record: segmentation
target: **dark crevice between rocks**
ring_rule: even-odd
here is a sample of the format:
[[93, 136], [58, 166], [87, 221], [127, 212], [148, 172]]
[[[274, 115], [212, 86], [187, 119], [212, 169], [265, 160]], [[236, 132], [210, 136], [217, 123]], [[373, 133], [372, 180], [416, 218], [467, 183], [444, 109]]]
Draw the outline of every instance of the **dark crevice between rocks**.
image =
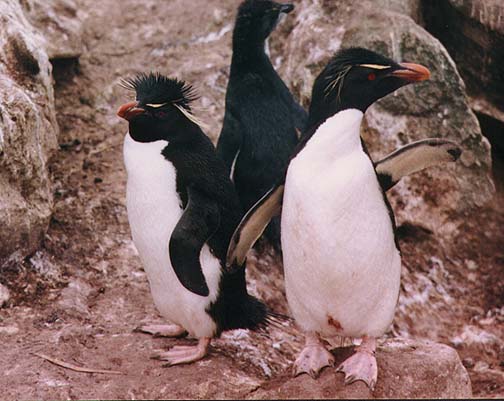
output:
[[492, 145], [493, 177], [498, 194], [504, 194], [504, 120], [494, 117], [502, 114], [504, 105], [504, 36], [495, 30], [491, 29], [480, 22], [477, 17], [470, 17], [457, 9], [447, 0], [422, 0], [422, 11], [425, 28], [434, 36], [440, 40], [456, 63], [459, 71], [467, 87], [467, 91], [471, 98], [481, 99], [487, 108], [496, 110], [485, 113], [485, 108], [474, 110], [480, 124], [482, 132]]
[[430, 239], [433, 234], [432, 230], [429, 229], [420, 225], [409, 222], [405, 222], [398, 226], [396, 230], [396, 234], [399, 240], [413, 242], [421, 242]]
[[483, 113], [476, 111], [475, 112], [480, 124], [482, 132], [492, 145], [492, 169], [493, 177], [496, 187], [498, 193], [504, 194], [504, 122]]
[[59, 58], [57, 59], [52, 59], [50, 60], [53, 67], [53, 75], [55, 82], [55, 89], [56, 91], [72, 83], [75, 77], [81, 73], [80, 69], [79, 58]]
[[496, 105], [504, 105], [504, 71], [502, 67], [504, 63], [504, 37], [496, 31], [491, 30], [482, 24], [476, 18], [470, 18], [452, 6], [448, 0], [422, 0], [422, 11], [425, 28], [434, 36], [440, 40], [456, 63], [459, 71], [466, 84], [469, 95], [481, 95]]
[[38, 61], [33, 54], [28, 48], [26, 43], [20, 35], [16, 35], [9, 38], [9, 42], [14, 56], [17, 62], [17, 66], [20, 71], [23, 71], [29, 75], [33, 76], [37, 75], [40, 71], [40, 67]]

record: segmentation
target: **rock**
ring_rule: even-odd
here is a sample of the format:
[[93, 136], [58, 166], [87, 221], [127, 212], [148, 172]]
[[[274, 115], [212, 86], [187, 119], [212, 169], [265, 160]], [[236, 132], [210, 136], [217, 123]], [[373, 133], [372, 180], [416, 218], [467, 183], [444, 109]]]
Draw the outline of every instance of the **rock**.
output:
[[0, 326], [0, 335], [3, 335], [10, 336], [18, 334], [20, 330], [19, 329], [17, 326], [8, 326], [4, 327]]
[[28, 22], [18, 1], [0, 2], [0, 223], [0, 263], [14, 253], [22, 257], [33, 252], [37, 247], [47, 228], [52, 210], [52, 193], [47, 164], [49, 158], [57, 146], [58, 127], [56, 122], [50, 62], [43, 48], [43, 39]]
[[23, 0], [22, 5], [29, 19], [36, 28], [43, 34], [45, 49], [50, 59], [78, 58], [83, 53], [82, 28], [83, 12], [78, 10], [74, 0], [54, 0], [50, 1], [40, 0]]
[[[432, 136], [450, 139], [461, 144], [464, 150], [461, 162], [426, 171], [403, 180], [392, 193], [397, 194], [393, 206], [399, 221], [410, 221], [426, 227], [437, 235], [448, 239], [457, 234], [458, 223], [452, 212], [456, 210], [460, 214], [486, 202], [491, 198], [494, 190], [493, 183], [489, 175], [491, 166], [490, 144], [482, 135], [477, 119], [470, 109], [463, 82], [458, 73], [455, 65], [441, 43], [407, 16], [392, 12], [371, 12], [365, 7], [361, 10], [352, 10], [357, 15], [352, 18], [349, 13], [331, 18], [319, 4], [313, 3], [299, 13], [286, 50], [288, 56], [281, 75], [292, 78], [295, 92], [301, 97], [303, 104], [309, 104], [313, 81], [335, 50], [342, 47], [361, 46], [373, 49], [394, 59], [414, 61], [425, 65], [431, 69], [432, 75], [431, 81], [403, 88], [372, 106], [366, 115], [368, 126], [363, 135], [375, 159], [406, 143]], [[338, 18], [346, 19], [346, 23], [337, 23]]]
[[[504, 77], [502, 66], [504, 65], [504, 2], [497, 0], [427, 0], [424, 6], [425, 25], [446, 47], [455, 61], [466, 84], [471, 98], [471, 106], [478, 117], [483, 132], [490, 141], [495, 154], [502, 154], [504, 150]], [[496, 162], [494, 166], [494, 177], [501, 177], [501, 166]], [[459, 45], [464, 42], [464, 46]]]
[[[359, 3], [359, 9], [366, 9], [370, 11], [377, 10], [383, 10], [397, 12], [411, 17], [415, 22], [420, 23], [422, 19], [422, 16], [420, 0], [361, 0]], [[355, 11], [355, 2], [351, 0], [341, 0], [337, 2], [330, 0], [322, 0], [322, 8], [327, 12], [334, 15], [334, 11], [341, 13], [342, 10], [345, 14], [349, 12], [351, 13]]]
[[[461, 144], [464, 152], [459, 163], [430, 170], [422, 174], [411, 177], [411, 185], [406, 180], [398, 187], [403, 201], [418, 196], [420, 191], [423, 200], [422, 205], [415, 205], [410, 201], [400, 212], [406, 220], [421, 222], [435, 232], [439, 232], [439, 223], [446, 225], [448, 215], [454, 210], [460, 211], [469, 210], [475, 206], [482, 206], [492, 197], [494, 189], [490, 176], [491, 162], [490, 145], [482, 134], [476, 117], [471, 111], [465, 91], [464, 84], [458, 73], [454, 63], [440, 42], [406, 16], [386, 12], [366, 15], [365, 23], [355, 23], [347, 29], [342, 46], [358, 46], [369, 47], [398, 60], [411, 60], [427, 66], [431, 70], [432, 78], [427, 82], [417, 85], [411, 85], [381, 100], [369, 110], [367, 119], [369, 126], [376, 131], [371, 135], [379, 137], [380, 147], [388, 142], [391, 150], [399, 145], [430, 136], [446, 138]], [[425, 176], [431, 177], [433, 186], [421, 185]], [[455, 231], [445, 233], [449, 236], [457, 232]], [[431, 195], [429, 191], [434, 189], [436, 193]], [[445, 218], [438, 218], [445, 213]]]
[[[484, 94], [480, 94], [470, 98], [470, 103], [471, 107], [479, 119], [480, 125], [484, 134], [489, 140], [491, 142], [493, 151], [504, 155], [504, 135], [502, 134], [504, 131], [504, 108], [500, 109], [498, 104], [493, 104]], [[499, 170], [500, 166], [496, 164], [494, 166], [494, 176], [499, 177], [503, 174]]]
[[86, 282], [80, 279], [76, 279], [71, 281], [65, 289], [61, 293], [61, 297], [57, 304], [67, 313], [86, 316], [90, 314], [89, 307], [89, 303], [88, 299], [92, 291], [92, 287]]
[[[355, 8], [355, 2], [350, 0], [341, 0], [336, 2], [331, 0], [302, 0], [296, 6], [296, 15], [295, 20], [288, 19], [288, 25], [278, 28], [278, 30], [285, 30], [283, 35], [273, 36], [271, 45], [285, 61], [279, 68], [281, 74], [302, 103], [307, 107], [311, 96], [312, 83], [327, 61], [329, 56], [340, 48], [347, 24], [358, 15], [375, 10], [391, 11], [406, 15], [420, 23], [422, 19], [420, 1], [416, 0], [401, 1], [397, 0], [364, 0], [359, 2], [359, 6]], [[274, 53], [272, 59], [276, 58]], [[284, 37], [288, 35], [288, 40]]]
[[456, 62], [472, 96], [473, 95], [483, 95], [504, 111], [504, 76], [501, 69], [504, 64], [504, 3], [500, 0], [426, 0], [424, 6], [424, 15], [426, 26], [446, 47]]
[[[483, 133], [490, 141], [495, 154], [504, 154], [504, 83], [503, 67], [504, 63], [504, 2], [497, 0], [427, 0], [424, 4], [424, 16], [426, 28], [440, 39], [456, 62], [462, 76], [467, 85], [472, 107], [478, 117]], [[494, 167], [494, 178], [502, 180], [502, 167], [496, 163]]]
[[[420, 342], [408, 340], [390, 339], [377, 349], [377, 359], [379, 372], [376, 388], [373, 393], [361, 382], [356, 382], [350, 385], [344, 385], [344, 377], [342, 373], [336, 373], [336, 368], [326, 368], [317, 380], [313, 380], [309, 375], [302, 375], [295, 378], [281, 377], [272, 381], [253, 393], [252, 399], [276, 399], [295, 398], [299, 399], [326, 398], [338, 399], [355, 398], [470, 398], [472, 394], [471, 384], [468, 374], [455, 350], [445, 345], [429, 342]], [[336, 357], [336, 364], [341, 363], [351, 352], [349, 348], [333, 350]]]
[[10, 292], [8, 288], [1, 284], [0, 285], [0, 308], [7, 304], [10, 298]]

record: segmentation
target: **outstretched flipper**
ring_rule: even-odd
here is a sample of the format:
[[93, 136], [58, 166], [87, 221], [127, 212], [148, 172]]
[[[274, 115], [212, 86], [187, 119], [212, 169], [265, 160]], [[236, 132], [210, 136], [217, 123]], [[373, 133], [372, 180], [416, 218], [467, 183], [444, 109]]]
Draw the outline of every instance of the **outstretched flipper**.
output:
[[220, 213], [218, 205], [201, 192], [194, 188], [188, 187], [188, 202], [184, 212], [177, 224], [172, 234], [169, 245], [170, 260], [176, 275], [182, 285], [190, 291], [201, 296], [209, 296], [209, 290], [202, 269], [200, 262], [200, 255], [202, 247], [218, 228], [220, 223]]
[[448, 140], [433, 138], [427, 138], [407, 145], [397, 150], [375, 164], [375, 169], [381, 186], [383, 191], [387, 191], [400, 181], [403, 177], [433, 166], [446, 162], [452, 162], [458, 160], [462, 152], [458, 144]]
[[284, 185], [282, 184], [274, 187], [263, 196], [246, 214], [235, 231], [232, 237], [228, 248], [226, 268], [231, 271], [234, 266], [242, 266], [249, 250], [259, 238], [262, 234], [272, 218], [280, 214], [282, 205], [284, 189]]
[[[390, 189], [405, 176], [445, 162], [452, 162], [458, 160], [462, 152], [458, 144], [447, 140], [435, 138], [429, 138], [412, 143], [401, 148], [375, 163], [375, 168], [379, 182], [384, 192]], [[284, 188], [284, 183], [275, 186], [260, 199], [246, 214], [233, 234], [227, 253], [227, 269], [232, 271], [232, 266], [241, 266], [244, 262], [248, 252], [262, 234], [272, 218], [280, 214], [282, 207]]]

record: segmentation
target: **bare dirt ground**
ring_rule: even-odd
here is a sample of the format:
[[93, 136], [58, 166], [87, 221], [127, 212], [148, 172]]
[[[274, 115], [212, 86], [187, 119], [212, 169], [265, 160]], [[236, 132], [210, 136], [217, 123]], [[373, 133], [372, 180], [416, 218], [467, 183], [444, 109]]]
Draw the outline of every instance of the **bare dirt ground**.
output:
[[[195, 84], [201, 95], [199, 115], [211, 126], [209, 132], [215, 140], [223, 117], [224, 96], [230, 58], [230, 32], [237, 0], [185, 1], [81, 0], [81, 9], [89, 14], [85, 24], [86, 53], [79, 60], [57, 61], [54, 66], [60, 135], [60, 150], [52, 162], [55, 199], [55, 214], [41, 250], [23, 263], [4, 267], [1, 279], [11, 288], [12, 297], [7, 308], [0, 310], [0, 338], [3, 346], [0, 385], [3, 399], [62, 399], [91, 398], [112, 399], [165, 398], [249, 398], [272, 377], [285, 374], [300, 346], [295, 327], [286, 327], [284, 332], [274, 328], [268, 338], [242, 331], [231, 333], [216, 341], [209, 357], [194, 366], [163, 368], [160, 362], [148, 359], [155, 350], [191, 340], [154, 338], [133, 331], [141, 323], [163, 322], [153, 307], [146, 279], [130, 237], [125, 206], [125, 174], [122, 158], [122, 140], [127, 128], [114, 114], [118, 106], [133, 96], [118, 86], [119, 79], [141, 71], [156, 70], [185, 79]], [[405, 326], [412, 337], [425, 338], [455, 345], [471, 376], [475, 396], [504, 397], [503, 302], [504, 296], [503, 187], [499, 195], [487, 207], [467, 215], [465, 233], [450, 249], [442, 249], [431, 235], [416, 228], [403, 227], [401, 240], [406, 269], [428, 265], [428, 256], [435, 255], [442, 259], [449, 274], [449, 294], [455, 301], [422, 322], [400, 315], [401, 327]], [[273, 260], [251, 261], [249, 273], [254, 291], [279, 311], [287, 311], [283, 298], [281, 277]], [[54, 365], [33, 354], [40, 353], [75, 365], [118, 371], [121, 375], [80, 373]]]

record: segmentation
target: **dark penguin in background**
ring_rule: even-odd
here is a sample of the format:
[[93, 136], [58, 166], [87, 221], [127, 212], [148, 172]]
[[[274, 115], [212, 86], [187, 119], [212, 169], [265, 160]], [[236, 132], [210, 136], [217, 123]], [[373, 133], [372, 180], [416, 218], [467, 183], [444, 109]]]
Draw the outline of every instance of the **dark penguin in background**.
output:
[[323, 367], [334, 364], [334, 358], [320, 339], [338, 336], [362, 339], [354, 354], [337, 368], [345, 374], [345, 383], [362, 380], [371, 388], [375, 387], [378, 372], [375, 355], [376, 339], [385, 333], [392, 321], [399, 294], [401, 265], [401, 258], [396, 239], [394, 216], [384, 192], [405, 175], [442, 162], [457, 160], [462, 151], [455, 143], [439, 139], [420, 141], [401, 149], [377, 164], [373, 163], [363, 146], [360, 136], [361, 121], [368, 107], [379, 99], [408, 84], [428, 79], [430, 74], [426, 68], [417, 64], [399, 63], [366, 49], [353, 48], [340, 51], [331, 60], [315, 81], [307, 129], [289, 164], [285, 179], [277, 185], [247, 213], [231, 240], [228, 256], [228, 267], [243, 259], [248, 249], [272, 216], [282, 211], [282, 243], [287, 300], [294, 318], [306, 337], [306, 345], [293, 365], [295, 374], [308, 373], [315, 378]]
[[[282, 4], [267, 0], [245, 0], [239, 7], [233, 34], [233, 52], [229, 80], [227, 89], [224, 121], [217, 147], [217, 153], [224, 160], [230, 176], [234, 183], [242, 205], [247, 210], [257, 202], [283, 175], [290, 156], [298, 142], [299, 133], [303, 131], [308, 114], [295, 100], [286, 86], [273, 67], [265, 49], [267, 39], [277, 25], [283, 14], [290, 13], [295, 7], [291, 4]], [[265, 235], [278, 250], [280, 245], [279, 230], [279, 219], [274, 219]]]
[[255, 330], [264, 327], [271, 317], [264, 304], [247, 293], [244, 266], [236, 267], [236, 271], [230, 274], [222, 270], [229, 240], [242, 215], [242, 208], [222, 161], [218, 157], [211, 142], [203, 132], [190, 110], [194, 95], [190, 85], [153, 73], [124, 82], [127, 87], [136, 91], [136, 101], [124, 104], [117, 114], [129, 122], [129, 131], [124, 140], [124, 159], [128, 175], [127, 188], [127, 211], [133, 239], [148, 277], [154, 302], [162, 316], [174, 324], [166, 326], [147, 326], [140, 330], [175, 337], [185, 332], [199, 339], [198, 346], [175, 347], [156, 356], [172, 365], [192, 362], [205, 357], [211, 339], [226, 330], [242, 328]]

